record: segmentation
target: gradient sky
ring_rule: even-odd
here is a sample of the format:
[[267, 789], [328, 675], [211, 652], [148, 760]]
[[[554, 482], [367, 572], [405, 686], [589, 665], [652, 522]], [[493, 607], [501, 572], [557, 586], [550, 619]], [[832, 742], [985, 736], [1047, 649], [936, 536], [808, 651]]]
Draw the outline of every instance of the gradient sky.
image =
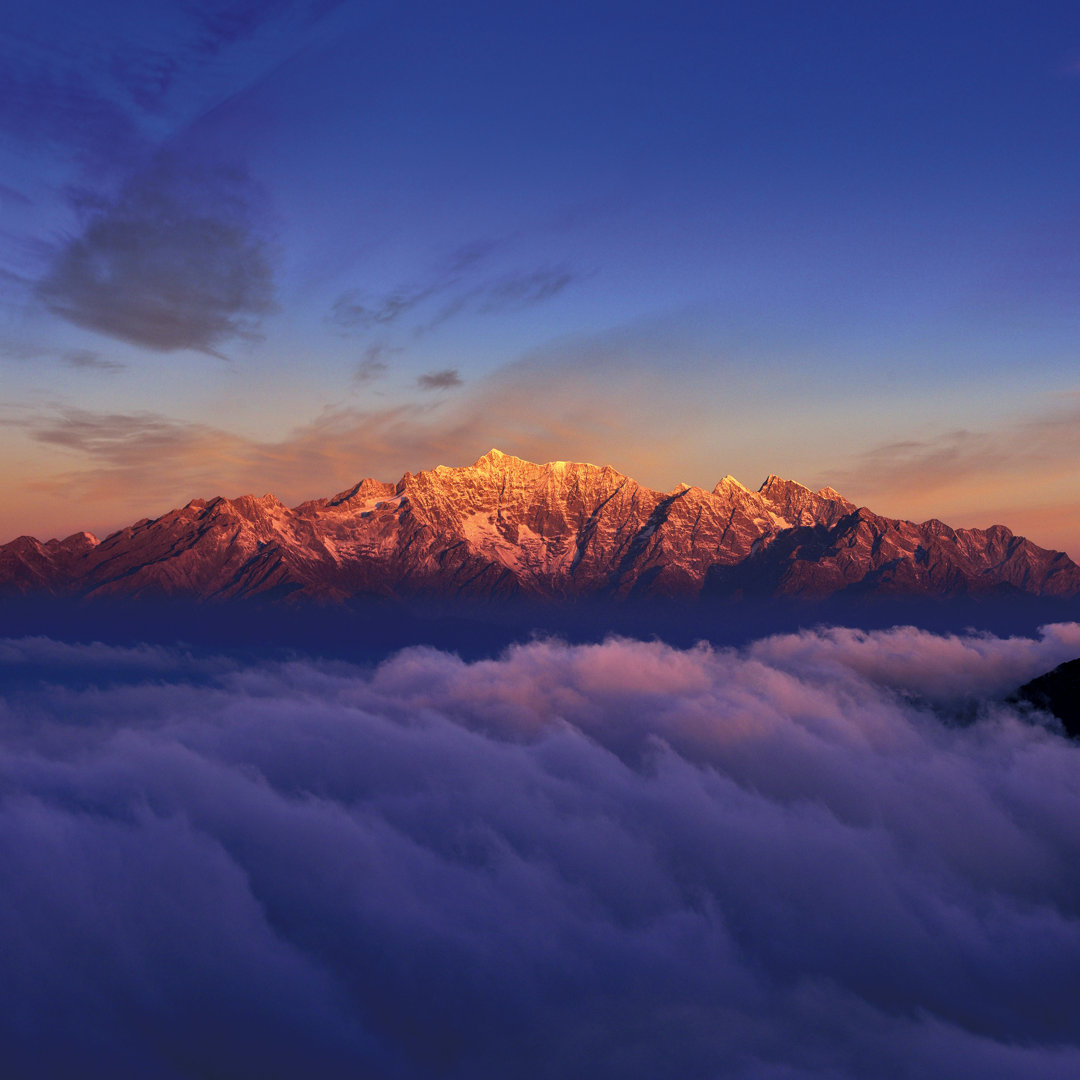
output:
[[1080, 11], [1074, 3], [595, 3], [399, 3], [8, 0], [0, 33], [0, 538], [108, 530], [201, 496], [273, 491], [288, 502], [335, 492], [363, 477], [473, 461], [492, 446], [532, 459], [606, 462], [658, 489], [734, 476], [755, 487], [772, 471], [815, 487], [829, 484], [884, 514], [983, 527], [995, 521], [1080, 557], [1080, 307]]

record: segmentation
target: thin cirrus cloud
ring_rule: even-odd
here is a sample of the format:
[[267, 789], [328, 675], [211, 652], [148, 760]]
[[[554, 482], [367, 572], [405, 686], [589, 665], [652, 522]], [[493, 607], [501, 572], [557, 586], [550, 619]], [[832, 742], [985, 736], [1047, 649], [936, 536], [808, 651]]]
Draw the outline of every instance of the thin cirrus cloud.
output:
[[496, 276], [470, 289], [450, 297], [432, 314], [414, 328], [417, 334], [428, 333], [460, 314], [471, 310], [484, 315], [521, 311], [556, 297], [572, 284], [582, 279], [583, 275], [564, 266], [538, 268], [531, 271], [514, 271]]
[[255, 222], [261, 192], [243, 169], [228, 167], [190, 167], [165, 154], [150, 167], [129, 180], [117, 199], [92, 212], [82, 232], [61, 246], [46, 276], [37, 285], [38, 296], [52, 312], [75, 324], [130, 343], [162, 352], [191, 349], [215, 355], [231, 339], [256, 337], [259, 320], [277, 309], [268, 241]]
[[360, 289], [352, 289], [342, 292], [333, 303], [328, 317], [330, 322], [345, 331], [362, 330], [391, 325], [430, 299], [458, 289], [465, 280], [488, 260], [497, 245], [494, 241], [484, 240], [461, 246], [430, 270], [425, 279], [419, 282], [406, 282], [386, 292], [373, 293]]
[[128, 464], [132, 453], [159, 457], [185, 453], [201, 441], [200, 437], [211, 430], [197, 425], [180, 423], [155, 414], [92, 413], [84, 410], [68, 409], [51, 422], [45, 422], [34, 430], [33, 437], [37, 442], [79, 451], [91, 458], [114, 464]]
[[55, 70], [43, 59], [7, 53], [0, 69], [0, 129], [21, 142], [34, 146], [53, 145], [70, 152], [90, 176], [114, 175], [130, 167], [146, 147], [146, 141], [133, 118], [125, 108], [105, 94], [79, 72]]
[[579, 276], [566, 268], [543, 268], [531, 272], [511, 274], [495, 279], [479, 295], [479, 310], [489, 313], [522, 308], [551, 299], [568, 287]]
[[57, 351], [46, 346], [27, 341], [0, 341], [0, 358], [21, 361], [30, 361], [53, 358], [68, 367], [79, 371], [106, 374], [115, 374], [125, 369], [127, 365], [121, 362], [104, 357], [98, 352], [88, 349], [70, 349]]
[[[78, 467], [26, 482], [23, 497], [44, 496], [47, 501], [71, 499], [79, 507], [78, 515], [84, 527], [110, 529], [153, 511], [162, 501], [184, 503], [192, 496], [183, 492], [218, 490], [223, 475], [255, 485], [249, 464], [254, 460], [269, 465], [246, 440], [208, 426], [182, 422], [153, 413], [97, 413], [85, 410], [71, 409], [41, 420], [28, 431], [33, 442], [75, 456]], [[99, 517], [102, 505], [111, 506], [108, 518]], [[10, 418], [3, 422], [10, 426], [26, 422]], [[71, 532], [64, 524], [58, 531]]]
[[[229, 0], [223, 3], [140, 4], [130, 0], [103, 0], [91, 18], [72, 13], [58, 35], [54, 16], [33, 5], [14, 5], [8, 19], [10, 33], [0, 45], [0, 125], [19, 137], [39, 143], [43, 139], [73, 148], [91, 172], [111, 171], [132, 161], [131, 151], [146, 148], [140, 128], [148, 117], [160, 117], [174, 105], [182, 115], [192, 102], [171, 100], [178, 91], [181, 97], [191, 94], [191, 76], [205, 73], [224, 54], [268, 30], [272, 39], [264, 61], [272, 64], [275, 50], [295, 51], [299, 34], [338, 5], [332, 0], [269, 0], [258, 4]], [[220, 65], [214, 73], [222, 82], [224, 97], [252, 76], [251, 59], [233, 54], [228, 70]]]
[[0, 183], [0, 206], [6, 202], [22, 208], [28, 208], [34, 206], [34, 201], [23, 192], [16, 189], [6, 184]]
[[1080, 855], [1076, 749], [1043, 717], [1020, 714], [1001, 700], [1011, 687], [1080, 652], [1080, 626], [1063, 623], [1033, 638], [941, 637], [910, 628], [867, 634], [837, 630], [771, 637], [738, 651], [618, 640], [580, 647], [540, 640], [473, 664], [436, 649], [405, 650], [372, 669], [307, 660], [245, 662], [170, 648], [64, 644], [43, 638], [0, 641], [3, 685], [17, 687], [0, 714], [0, 848], [8, 884], [1, 923], [0, 1038], [12, 1076], [72, 1075], [91, 1057], [101, 1073], [159, 1080], [185, 1072], [274, 1077], [445, 1076], [644, 1080], [671, 1075], [898, 1080], [906, 1076], [1054, 1080], [1080, 1071], [1080, 1040], [1069, 1004], [1080, 992]]
[[333, 301], [328, 320], [342, 331], [352, 332], [390, 327], [413, 319], [411, 329], [418, 334], [429, 332], [465, 311], [487, 314], [521, 310], [554, 298], [583, 276], [565, 265], [496, 272], [489, 269], [494, 256], [506, 245], [491, 241], [483, 241], [462, 247], [433, 269], [426, 278], [418, 282], [402, 284], [383, 294], [356, 288], [344, 291]]
[[389, 370], [389, 365], [385, 358], [392, 351], [381, 343], [374, 343], [364, 348], [361, 359], [357, 363], [353, 372], [354, 381], [361, 385], [369, 383], [379, 378]]
[[187, 9], [195, 24], [196, 31], [194, 36], [199, 52], [214, 55], [239, 42], [254, 36], [263, 25], [289, 13], [296, 15], [302, 23], [317, 21], [340, 5], [343, 0], [263, 0], [259, 3], [252, 3], [248, 0], [233, 0], [227, 3], [200, 1], [188, 5]]
[[[150, 412], [114, 413], [72, 409], [30, 419], [9, 410], [4, 426], [23, 430], [33, 444], [62, 451], [70, 461], [55, 472], [22, 483], [20, 501], [43, 500], [46, 507], [63, 508], [60, 520], [48, 508], [36, 532], [65, 534], [81, 527], [109, 531], [140, 517], [163, 511], [209, 492], [271, 491], [289, 502], [298, 502], [355, 483], [359, 471], [380, 469], [388, 460], [403, 473], [417, 455], [437, 460], [461, 460], [464, 446], [479, 443], [480, 435], [470, 417], [457, 426], [440, 421], [438, 400], [434, 404], [416, 403], [385, 408], [328, 410], [279, 441], [258, 441], [209, 425], [189, 422]], [[26, 531], [25, 511], [5, 524], [15, 535]]]
[[120, 362], [102, 357], [99, 353], [85, 349], [75, 349], [64, 352], [61, 357], [62, 361], [68, 366], [74, 369], [83, 371], [100, 372], [106, 374], [114, 374], [125, 369], [126, 365]]

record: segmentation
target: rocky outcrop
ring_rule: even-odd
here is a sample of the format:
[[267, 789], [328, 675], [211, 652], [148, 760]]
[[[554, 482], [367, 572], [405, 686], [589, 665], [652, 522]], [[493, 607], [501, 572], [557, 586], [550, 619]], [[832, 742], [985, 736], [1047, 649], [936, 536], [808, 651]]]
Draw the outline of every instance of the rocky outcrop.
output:
[[954, 530], [935, 520], [920, 524], [881, 517], [851, 503], [829, 487], [816, 492], [773, 475], [755, 492], [726, 476], [712, 491], [681, 485], [669, 493], [654, 492], [608, 466], [563, 462], [535, 464], [493, 450], [470, 466], [409, 473], [395, 484], [368, 479], [335, 496], [288, 508], [272, 496], [198, 500], [153, 520], [143, 520], [98, 542], [86, 533], [45, 543], [24, 536], [0, 548], [0, 589], [93, 597], [166, 595], [221, 599], [261, 596], [336, 602], [359, 596], [584, 597], [767, 595], [813, 597], [862, 591], [890, 595], [976, 595], [1012, 590], [1038, 596], [1080, 595], [1080, 568], [1062, 553], [1047, 551], [997, 525], [987, 530]]

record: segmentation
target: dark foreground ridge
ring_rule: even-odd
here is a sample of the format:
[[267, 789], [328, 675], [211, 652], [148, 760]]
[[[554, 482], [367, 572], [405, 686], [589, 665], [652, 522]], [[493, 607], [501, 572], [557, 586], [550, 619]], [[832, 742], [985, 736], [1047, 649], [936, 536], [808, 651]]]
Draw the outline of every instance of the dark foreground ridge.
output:
[[709, 604], [747, 598], [821, 603], [832, 598], [914, 600], [1035, 598], [1068, 601], [1080, 596], [1080, 568], [1063, 553], [1043, 549], [998, 524], [988, 529], [953, 529], [939, 521], [913, 522], [887, 518], [855, 505], [829, 487], [816, 492], [773, 475], [755, 492], [727, 476], [711, 491], [682, 485], [667, 493], [654, 492], [608, 466], [561, 462], [534, 464], [493, 450], [470, 466], [408, 473], [395, 484], [368, 479], [335, 496], [288, 508], [273, 496], [197, 499], [156, 519], [142, 520], [100, 541], [86, 532], [46, 543], [25, 535], [0, 548], [0, 592], [6, 595], [88, 599], [252, 600], [337, 606], [374, 601], [562, 602], [697, 601]]
[[1036, 708], [1047, 711], [1060, 720], [1067, 734], [1074, 739], [1080, 739], [1080, 658], [1063, 663], [1048, 673], [1038, 677], [1023, 685], [1013, 696], [1012, 700], [1026, 703]]

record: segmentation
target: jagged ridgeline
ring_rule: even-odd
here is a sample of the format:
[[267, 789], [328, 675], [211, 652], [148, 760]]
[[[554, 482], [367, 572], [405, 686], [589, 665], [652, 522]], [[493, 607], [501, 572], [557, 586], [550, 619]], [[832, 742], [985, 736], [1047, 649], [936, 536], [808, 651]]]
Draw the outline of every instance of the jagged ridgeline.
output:
[[195, 500], [156, 519], [140, 521], [100, 541], [86, 532], [48, 543], [24, 536], [0, 548], [0, 588], [10, 593], [89, 597], [275, 598], [335, 603], [366, 597], [401, 598], [433, 597], [498, 598], [763, 597], [825, 598], [835, 594], [934, 597], [1021, 595], [1068, 598], [1080, 596], [1080, 568], [1063, 553], [1042, 549], [1005, 528], [953, 529], [938, 520], [916, 523], [883, 517], [850, 502], [830, 487], [816, 492], [773, 475], [756, 492], [725, 476], [712, 491], [681, 485], [669, 493], [654, 492], [608, 466], [562, 462], [536, 464], [492, 450], [470, 466], [409, 473], [394, 484], [368, 479], [337, 495], [288, 508], [273, 496]]

